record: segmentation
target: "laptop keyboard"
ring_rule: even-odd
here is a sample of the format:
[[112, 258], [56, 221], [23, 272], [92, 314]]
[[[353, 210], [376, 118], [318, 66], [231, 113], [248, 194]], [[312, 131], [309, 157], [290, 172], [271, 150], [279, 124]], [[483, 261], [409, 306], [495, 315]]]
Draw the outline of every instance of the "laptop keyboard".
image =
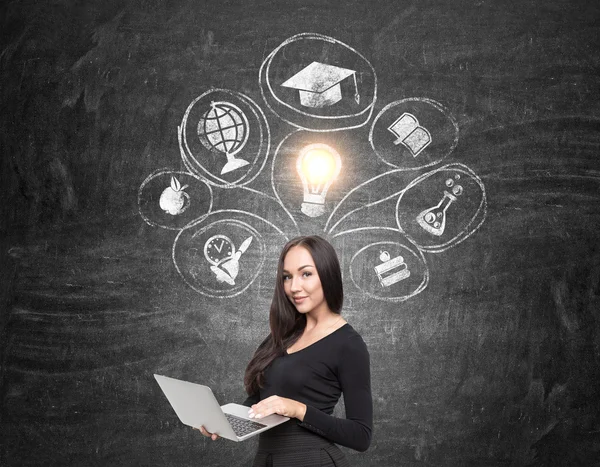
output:
[[235, 416], [225, 412], [225, 415], [236, 435], [240, 437], [258, 430], [267, 426], [263, 424]]

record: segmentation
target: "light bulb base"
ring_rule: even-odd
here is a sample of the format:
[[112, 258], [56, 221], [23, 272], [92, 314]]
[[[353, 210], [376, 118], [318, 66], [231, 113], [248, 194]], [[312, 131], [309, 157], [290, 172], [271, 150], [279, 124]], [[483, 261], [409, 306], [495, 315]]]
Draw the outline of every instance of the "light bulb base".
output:
[[325, 208], [323, 203], [303, 202], [301, 206], [301, 211], [306, 215], [310, 217], [316, 217], [320, 216], [325, 213]]

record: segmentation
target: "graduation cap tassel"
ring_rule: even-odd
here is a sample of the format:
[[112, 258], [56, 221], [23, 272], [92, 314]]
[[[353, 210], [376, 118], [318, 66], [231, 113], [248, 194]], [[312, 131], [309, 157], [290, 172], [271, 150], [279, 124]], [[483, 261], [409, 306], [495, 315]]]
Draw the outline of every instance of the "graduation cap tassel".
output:
[[353, 76], [354, 80], [355, 94], [354, 98], [357, 104], [360, 104], [360, 94], [359, 96], [357, 81], [356, 77], [356, 73], [354, 73]]

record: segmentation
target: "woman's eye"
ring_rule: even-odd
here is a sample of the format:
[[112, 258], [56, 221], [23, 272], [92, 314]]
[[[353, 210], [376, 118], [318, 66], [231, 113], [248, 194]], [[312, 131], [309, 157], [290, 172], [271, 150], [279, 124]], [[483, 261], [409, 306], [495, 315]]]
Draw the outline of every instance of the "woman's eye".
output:
[[290, 277], [291, 276], [285, 275], [283, 277], [283, 281], [287, 281]]
[[303, 276], [308, 277], [312, 275], [310, 272], [305, 272], [304, 271]]

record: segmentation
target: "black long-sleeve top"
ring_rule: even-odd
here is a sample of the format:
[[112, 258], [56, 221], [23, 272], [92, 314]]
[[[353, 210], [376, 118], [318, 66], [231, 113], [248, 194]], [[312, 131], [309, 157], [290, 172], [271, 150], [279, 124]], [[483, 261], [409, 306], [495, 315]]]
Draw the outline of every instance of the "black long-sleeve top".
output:
[[[368, 350], [362, 338], [348, 323], [320, 340], [301, 350], [276, 358], [265, 371], [265, 383], [258, 393], [247, 398], [243, 405], [249, 406], [273, 395], [288, 398], [306, 404], [307, 410], [303, 422], [296, 421], [302, 426], [338, 444], [360, 451], [365, 451], [370, 445], [372, 429], [372, 402], [370, 378], [370, 362]], [[334, 408], [343, 392], [346, 412], [346, 419], [332, 416]]]

